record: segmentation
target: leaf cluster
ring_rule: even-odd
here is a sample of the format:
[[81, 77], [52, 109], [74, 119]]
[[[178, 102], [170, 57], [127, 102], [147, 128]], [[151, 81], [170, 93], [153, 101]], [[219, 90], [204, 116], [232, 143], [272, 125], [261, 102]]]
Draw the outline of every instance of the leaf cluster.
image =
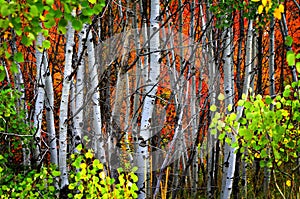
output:
[[[226, 115], [220, 113], [216, 113], [212, 121], [211, 127], [215, 132], [220, 131], [219, 139], [224, 140], [239, 151], [248, 162], [252, 162], [256, 158], [260, 158], [260, 166], [274, 168], [284, 163], [293, 163], [297, 160], [298, 154], [300, 151], [300, 132], [299, 128], [300, 116], [300, 107], [298, 86], [300, 86], [300, 82], [295, 82], [291, 85], [286, 86], [284, 92], [273, 99], [267, 95], [264, 99], [261, 95], [251, 96], [249, 100], [245, 99], [239, 100], [238, 104], [239, 108], [244, 107], [244, 113], [241, 118], [237, 118], [237, 114], [233, 113]], [[230, 139], [233, 135], [236, 139]]]
[[[84, 154], [72, 154], [71, 157], [72, 171], [70, 175], [70, 183], [68, 187], [70, 191], [68, 195], [69, 198], [101, 198], [105, 199], [114, 198], [122, 199], [133, 198], [137, 198], [137, 194], [138, 188], [135, 183], [138, 181], [138, 177], [133, 173], [137, 170], [134, 168], [130, 173], [125, 173], [122, 168], [118, 168], [118, 179], [111, 178], [108, 174], [108, 172], [103, 165], [98, 159], [94, 159], [94, 155], [90, 149]], [[76, 147], [78, 151], [82, 151], [82, 146], [80, 145]]]
[[[96, 1], [98, 0], [82, 0], [78, 1], [72, 0], [62, 0], [58, 3], [53, 0], [40, 0], [18, 1], [13, 0], [11, 1], [0, 0], [0, 37], [5, 39], [0, 42], [0, 58], [3, 58], [9, 61], [10, 65], [13, 65], [10, 68], [13, 73], [17, 72], [16, 63], [20, 63], [24, 61], [22, 53], [12, 52], [9, 49], [11, 40], [15, 40], [11, 42], [16, 42], [15, 36], [20, 39], [21, 43], [27, 47], [33, 45], [37, 38], [38, 34], [42, 34], [46, 38], [42, 43], [42, 46], [37, 46], [38, 50], [49, 49], [51, 45], [50, 40], [47, 39], [49, 36], [49, 30], [53, 28], [64, 34], [67, 32], [67, 26], [69, 21], [71, 23], [73, 28], [78, 31], [81, 30], [84, 23], [90, 24], [93, 21], [91, 17], [100, 13], [105, 5], [105, 0]], [[5, 74], [4, 66], [0, 65], [0, 81], [4, 80]], [[13, 31], [15, 35], [11, 34]]]
[[1, 198], [40, 198], [38, 197], [45, 198], [57, 198], [58, 194], [58, 190], [55, 186], [56, 182], [56, 177], [60, 175], [60, 172], [56, 170], [55, 166], [42, 167], [40, 171], [33, 169], [28, 172], [22, 173], [16, 173], [12, 168], [6, 167], [6, 163], [8, 160], [4, 156], [0, 155], [0, 192]]

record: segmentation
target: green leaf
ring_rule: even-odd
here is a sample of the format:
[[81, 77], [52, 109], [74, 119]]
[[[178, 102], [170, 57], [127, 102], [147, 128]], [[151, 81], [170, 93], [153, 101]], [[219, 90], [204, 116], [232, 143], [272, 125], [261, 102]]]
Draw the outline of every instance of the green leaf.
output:
[[55, 19], [52, 17], [48, 19], [48, 20], [44, 22], [45, 27], [48, 28], [52, 28], [55, 24]]
[[0, 12], [3, 17], [7, 16], [11, 14], [10, 10], [6, 2], [5, 4], [3, 4], [2, 3]]
[[82, 10], [82, 14], [89, 17], [93, 15], [94, 14], [94, 10], [90, 8], [87, 8]]
[[[0, 82], [4, 80], [6, 76], [6, 74], [4, 70], [0, 70]], [[1, 64], [0, 66], [2, 66]]]
[[232, 140], [228, 137], [226, 137], [225, 140], [226, 143], [230, 145], [231, 141]]
[[14, 56], [14, 60], [17, 62], [22, 63], [20, 62], [24, 62], [24, 58], [21, 52], [17, 52]]
[[267, 157], [268, 155], [266, 151], [267, 150], [262, 150], [260, 154], [260, 157], [263, 158]]
[[82, 149], [82, 144], [78, 144], [80, 145], [77, 145], [76, 149], [79, 151], [83, 150]]
[[14, 74], [17, 73], [18, 73], [18, 68], [16, 64], [14, 63], [13, 62], [10, 68], [10, 69]]
[[237, 115], [235, 113], [231, 113], [229, 117], [230, 121], [232, 121], [236, 120]]
[[94, 7], [95, 14], [99, 14], [102, 10], [105, 5], [106, 4], [96, 4]]
[[286, 98], [290, 96], [290, 90], [289, 89], [285, 89], [284, 93], [283, 91], [283, 96]]
[[286, 57], [287, 61], [289, 66], [294, 66], [295, 64], [295, 59], [296, 61], [295, 54], [293, 51], [288, 51]]
[[231, 112], [233, 108], [232, 104], [229, 104], [227, 108], [229, 112]]
[[83, 26], [81, 21], [77, 20], [78, 19], [73, 19], [72, 22], [72, 26], [75, 30], [79, 31], [82, 30], [82, 26]]
[[131, 173], [130, 176], [133, 181], [133, 182], [137, 182], [138, 180], [137, 174], [136, 176], [134, 173]]
[[54, 170], [52, 173], [52, 175], [56, 177], [60, 176], [61, 172], [60, 174], [60, 171], [58, 171]]
[[66, 34], [67, 31], [65, 27], [60, 26], [59, 28], [58, 26], [59, 31], [63, 34]]
[[53, 186], [49, 186], [49, 188], [48, 188], [50, 192], [54, 192], [55, 191], [55, 187]]
[[66, 19], [62, 18], [62, 20], [61, 18], [58, 24], [59, 27], [66, 27], [68, 23]]
[[54, 0], [46, 0], [46, 4], [50, 6], [52, 6], [54, 4]]
[[42, 43], [42, 47], [45, 49], [49, 49], [51, 45], [50, 41], [48, 40], [44, 40]]
[[285, 45], [291, 47], [293, 42], [293, 38], [291, 36], [287, 36], [285, 39]]
[[300, 62], [297, 62], [296, 65], [296, 69], [299, 74], [300, 72]]
[[266, 101], [266, 104], [270, 105], [272, 102], [273, 101], [271, 97], [270, 96], [266, 96], [265, 103]]
[[223, 133], [221, 133], [218, 138], [219, 140], [223, 140], [225, 138], [226, 134], [225, 132]]
[[39, 14], [37, 6], [33, 5], [31, 6], [30, 7], [30, 14], [35, 17], [39, 16]]
[[30, 46], [31, 43], [26, 35], [22, 35], [21, 43], [25, 45], [26, 47]]
[[296, 59], [300, 59], [300, 54], [299, 52], [296, 56]]

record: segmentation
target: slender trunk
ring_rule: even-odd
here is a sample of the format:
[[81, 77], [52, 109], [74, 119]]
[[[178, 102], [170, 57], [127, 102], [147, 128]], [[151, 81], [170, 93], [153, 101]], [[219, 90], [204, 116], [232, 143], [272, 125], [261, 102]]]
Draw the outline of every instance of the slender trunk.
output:
[[74, 36], [75, 31], [74, 30], [70, 22], [69, 21], [67, 28], [67, 36], [65, 56], [65, 61], [64, 74], [62, 92], [61, 100], [60, 104], [59, 127], [59, 167], [61, 174], [60, 178], [61, 182], [60, 188], [64, 190], [69, 183], [68, 179], [67, 160], [67, 149], [68, 141], [67, 137], [68, 121], [68, 113], [69, 97], [70, 87], [72, 76], [71, 78], [72, 68], [72, 58], [73, 54]]
[[[226, 108], [233, 105], [234, 96], [233, 83], [233, 69], [231, 51], [231, 31], [229, 27], [225, 31], [224, 42], [225, 40], [224, 46], [223, 59], [224, 63], [223, 67], [224, 75], [224, 82], [225, 102], [226, 114], [228, 115], [232, 112], [230, 111]], [[225, 143], [224, 152], [224, 159], [223, 170], [222, 185], [221, 198], [224, 199], [229, 199], [232, 191], [232, 188], [235, 170], [236, 158], [235, 149], [230, 146], [229, 144]], [[231, 132], [227, 132], [227, 137], [229, 137], [234, 143], [235, 139], [235, 138]]]
[[39, 48], [41, 48], [42, 44], [42, 43], [44, 39], [41, 33], [37, 36], [36, 51], [36, 60], [37, 70], [36, 79], [37, 87], [36, 94], [35, 109], [33, 118], [34, 122], [34, 127], [36, 130], [35, 135], [36, 147], [34, 155], [34, 161], [35, 159], [37, 165], [39, 165], [41, 161], [42, 156], [41, 155], [42, 150], [41, 147], [41, 133], [42, 121], [44, 105], [44, 100], [45, 92], [44, 88], [45, 84], [45, 65], [44, 60], [45, 62], [44, 56], [44, 52], [41, 52]]
[[160, 71], [160, 65], [159, 61], [160, 57], [159, 46], [160, 45], [159, 38], [159, 21], [160, 13], [159, 15], [160, 5], [160, 0], [155, 0], [151, 2], [150, 27], [150, 33], [151, 37], [150, 42], [150, 65], [147, 79], [145, 80], [147, 84], [145, 88], [146, 94], [144, 102], [142, 114], [141, 119], [141, 125], [140, 134], [138, 140], [139, 145], [137, 150], [138, 154], [137, 160], [138, 170], [138, 175], [139, 179], [137, 184], [140, 191], [138, 198], [146, 198], [147, 194], [146, 192], [147, 188], [147, 176], [149, 169], [149, 162], [148, 145], [148, 141], [151, 136], [151, 121], [153, 109], [155, 102], [155, 98]]
[[[193, 149], [196, 149], [194, 153], [194, 157], [191, 169], [192, 171], [192, 197], [195, 198], [197, 194], [198, 182], [198, 175], [199, 177], [198, 170], [198, 152], [197, 147], [194, 147], [194, 143], [196, 143], [196, 141], [198, 133], [198, 126], [197, 122], [198, 120], [197, 107], [196, 102], [197, 104], [196, 87], [196, 83], [195, 56], [196, 55], [192, 54], [194, 49], [193, 46], [195, 44], [190, 42], [190, 51], [191, 55], [190, 59], [191, 65], [191, 74], [192, 78], [191, 93], [191, 100], [190, 104], [192, 123], [192, 141], [191, 139]], [[191, 24], [190, 31], [190, 35], [191, 41], [194, 41], [194, 34], [195, 30], [194, 25], [195, 17], [194, 19], [195, 11], [195, 0], [193, 0], [191, 4], [191, 16], [190, 14], [191, 19], [190, 26]]]
[[[269, 44], [269, 73], [270, 85], [269, 90], [271, 98], [275, 98], [275, 71], [274, 67], [275, 61], [275, 28], [274, 30], [275, 25], [275, 21], [274, 17], [272, 17], [270, 23]], [[268, 197], [269, 193], [269, 187], [271, 175], [271, 169], [266, 166], [264, 169], [264, 177], [263, 188], [265, 195], [266, 193], [266, 198]], [[268, 154], [269, 154], [270, 148], [266, 149]], [[273, 105], [271, 103], [270, 108], [271, 109], [273, 109]], [[268, 137], [268, 139], [271, 139], [271, 137]]]
[[[52, 76], [50, 72], [50, 68], [47, 66], [46, 76], [45, 85], [45, 92], [46, 90], [45, 97], [46, 116], [47, 130], [49, 138], [50, 154], [51, 154], [50, 158], [50, 162], [57, 166], [58, 166], [58, 162], [57, 145], [56, 133], [55, 129], [54, 110], [54, 94], [53, 87]], [[45, 56], [45, 60], [47, 57], [48, 56]]]
[[[217, 148], [218, 143], [217, 140], [217, 135], [211, 133], [211, 129], [209, 129], [207, 141], [207, 174], [208, 172], [207, 179], [207, 197], [210, 198], [215, 198], [216, 196], [217, 188], [215, 183], [217, 180], [216, 172], [217, 170], [216, 166], [218, 161]], [[216, 76], [216, 68], [215, 61], [214, 56], [215, 58], [214, 52], [213, 45], [213, 32], [212, 27], [209, 27], [207, 34], [208, 41], [207, 47], [209, 78], [209, 92], [210, 106], [211, 106], [215, 105], [216, 91], [215, 78], [219, 78], [217, 77]], [[208, 2], [206, 9], [207, 21], [211, 19], [212, 15], [210, 11], [209, 10], [209, 4]], [[210, 118], [214, 118], [214, 114], [212, 111], [210, 114]], [[207, 28], [207, 24], [205, 24], [206, 29]]]
[[87, 39], [87, 25], [84, 25], [83, 30], [79, 32], [79, 40], [77, 57], [79, 58], [79, 61], [76, 75], [75, 92], [76, 93], [74, 97], [75, 103], [75, 107], [74, 112], [73, 114], [77, 113], [76, 114], [73, 118], [74, 129], [72, 137], [72, 142], [73, 146], [72, 147], [74, 152], [78, 152], [76, 148], [78, 145], [82, 143], [82, 139], [83, 129], [85, 125], [84, 123], [83, 114], [83, 110], [79, 110], [83, 107], [84, 103], [84, 87], [85, 71], [85, 65], [83, 57], [85, 50], [86, 41], [83, 41]]
[[103, 164], [107, 161], [106, 160], [104, 145], [104, 138], [102, 132], [102, 122], [101, 118], [100, 101], [100, 96], [99, 92], [97, 88], [99, 84], [98, 76], [97, 65], [95, 61], [95, 52], [92, 34], [92, 31], [89, 31], [87, 39], [88, 64], [89, 75], [91, 84], [91, 90], [93, 90], [91, 104], [92, 102], [93, 117], [92, 115], [93, 120], [92, 125], [93, 123], [93, 130], [95, 133], [94, 137], [92, 141], [92, 147], [95, 153], [95, 157], [99, 159]]

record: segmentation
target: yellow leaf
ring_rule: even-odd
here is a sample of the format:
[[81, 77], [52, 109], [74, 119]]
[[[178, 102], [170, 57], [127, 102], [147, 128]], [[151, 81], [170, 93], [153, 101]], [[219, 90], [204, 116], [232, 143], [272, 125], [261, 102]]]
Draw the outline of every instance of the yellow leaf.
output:
[[263, 11], [263, 7], [264, 9], [263, 5], [260, 5], [258, 8], [258, 14], [261, 14]]
[[250, 0], [253, 2], [259, 2], [261, 0]]
[[90, 150], [85, 154], [85, 156], [88, 160], [89, 157], [90, 159], [93, 158], [93, 155]]
[[284, 11], [284, 7], [281, 3], [279, 6], [279, 10], [282, 14]]
[[291, 180], [287, 180], [286, 183], [286, 184], [289, 188], [291, 185]]
[[226, 99], [225, 98], [224, 94], [220, 93], [218, 97], [218, 100], [222, 101], [222, 100]]
[[214, 105], [211, 105], [210, 107], [210, 111], [215, 112], [217, 109], [218, 108]]
[[101, 179], [105, 179], [105, 172], [102, 171], [99, 175], [99, 176]]
[[96, 2], [96, 0], [88, 0], [91, 4], [95, 4]]
[[262, 0], [262, 5], [265, 7], [267, 4], [267, 0]]
[[43, 21], [45, 20], [45, 17], [41, 15], [40, 16], [40, 20]]
[[274, 14], [274, 17], [280, 20], [281, 20], [281, 13], [279, 9], [280, 8], [276, 8], [274, 11], [273, 16]]
[[81, 163], [80, 166], [81, 169], [85, 169], [87, 166], [87, 164], [85, 163]]

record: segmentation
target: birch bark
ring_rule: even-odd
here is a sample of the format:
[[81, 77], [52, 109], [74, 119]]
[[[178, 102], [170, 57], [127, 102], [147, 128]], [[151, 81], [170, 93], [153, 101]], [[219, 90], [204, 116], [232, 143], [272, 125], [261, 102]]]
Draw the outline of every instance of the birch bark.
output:
[[37, 164], [39, 165], [41, 160], [41, 130], [44, 105], [44, 100], [45, 92], [44, 88], [45, 84], [45, 71], [44, 54], [45, 53], [40, 51], [40, 48], [44, 39], [41, 33], [39, 33], [37, 37], [36, 46], [36, 54], [35, 52], [36, 60], [37, 72], [36, 77], [36, 81], [37, 85], [36, 94], [35, 109], [33, 117], [34, 124], [34, 128], [36, 128], [35, 137], [36, 142], [36, 147], [34, 155], [34, 159], [35, 159]]
[[146, 198], [147, 196], [146, 189], [147, 191], [147, 174], [149, 171], [149, 159], [148, 146], [147, 142], [151, 136], [151, 122], [152, 114], [155, 102], [155, 97], [157, 89], [157, 84], [159, 79], [160, 69], [160, 65], [159, 61], [160, 57], [159, 47], [160, 43], [159, 38], [159, 20], [160, 16], [159, 12], [160, 8], [160, 0], [152, 0], [151, 3], [150, 26], [150, 64], [147, 78], [145, 81], [147, 85], [145, 88], [145, 92], [146, 94], [143, 107], [141, 121], [141, 125], [140, 134], [138, 140], [139, 146], [138, 144], [137, 154], [138, 176], [139, 178], [137, 184], [140, 192], [138, 198]]
[[95, 157], [99, 159], [103, 164], [107, 161], [106, 160], [104, 145], [104, 138], [102, 134], [102, 126], [101, 113], [99, 101], [100, 97], [99, 92], [97, 88], [99, 84], [97, 66], [95, 63], [95, 52], [93, 40], [91, 31], [90, 30], [88, 35], [87, 42], [88, 60], [89, 76], [90, 74], [91, 89], [94, 93], [92, 94], [93, 122], [93, 129], [94, 127], [95, 136], [92, 142], [93, 142], [93, 148], [95, 153]]
[[[231, 32], [230, 28], [225, 29], [225, 34], [224, 41], [225, 39], [223, 57], [224, 64], [223, 68], [224, 74], [224, 84], [225, 100], [226, 114], [229, 115], [230, 111], [226, 108], [233, 105], [233, 68], [231, 52]], [[234, 175], [236, 160], [236, 158], [235, 149], [230, 146], [226, 143], [225, 145], [224, 152], [224, 158], [222, 184], [221, 198], [225, 199], [230, 198], [232, 187]], [[227, 136], [233, 141], [235, 141], [235, 139], [231, 132], [228, 132]]]
[[66, 187], [69, 183], [68, 179], [67, 160], [67, 146], [68, 142], [67, 137], [68, 122], [67, 124], [68, 119], [68, 115], [69, 95], [71, 82], [72, 64], [73, 49], [74, 41], [74, 35], [75, 31], [72, 26], [70, 22], [69, 22], [67, 26], [67, 37], [65, 55], [65, 61], [64, 74], [62, 92], [61, 100], [60, 104], [59, 125], [59, 167], [61, 174], [60, 178], [61, 182], [60, 188], [62, 189]]

